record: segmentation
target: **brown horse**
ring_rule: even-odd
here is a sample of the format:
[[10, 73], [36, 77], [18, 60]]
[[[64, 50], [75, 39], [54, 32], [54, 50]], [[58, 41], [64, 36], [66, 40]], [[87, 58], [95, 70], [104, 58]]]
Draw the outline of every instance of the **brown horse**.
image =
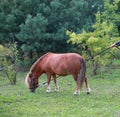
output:
[[78, 54], [74, 53], [59, 54], [51, 53], [47, 53], [38, 59], [32, 66], [28, 74], [27, 75], [25, 80], [26, 84], [29, 88], [31, 92], [34, 92], [35, 90], [38, 86], [38, 80], [39, 76], [41, 76], [44, 72], [47, 76], [47, 88], [46, 92], [49, 93], [50, 91], [50, 86], [51, 76], [53, 76], [53, 79], [56, 87], [55, 88], [56, 93], [58, 90], [59, 92], [59, 87], [57, 81], [56, 75], [63, 76], [70, 75], [74, 76], [73, 77], [76, 82], [76, 91], [74, 93], [75, 95], [79, 94], [82, 87], [83, 82], [85, 82], [86, 86], [86, 91], [88, 95], [90, 93], [90, 89], [88, 85], [86, 74], [86, 65], [84, 60], [83, 57]]

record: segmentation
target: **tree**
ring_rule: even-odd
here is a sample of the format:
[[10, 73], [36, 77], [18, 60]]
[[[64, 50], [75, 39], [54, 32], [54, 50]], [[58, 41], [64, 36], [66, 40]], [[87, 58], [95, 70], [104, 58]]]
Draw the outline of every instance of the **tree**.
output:
[[[33, 1], [34, 0], [4, 0], [0, 0], [1, 4], [0, 5], [0, 43], [4, 44], [10, 42], [10, 41], [14, 41], [18, 42], [19, 48], [22, 52], [30, 51], [27, 53], [31, 53], [31, 50], [37, 53], [41, 53], [42, 54], [49, 51], [58, 52], [63, 52], [72, 51], [72, 45], [66, 43], [66, 40], [68, 40], [68, 36], [66, 36], [66, 29], [74, 31], [78, 33], [82, 31], [83, 28], [88, 31], [91, 30], [91, 25], [93, 24], [94, 20], [94, 13], [96, 12], [98, 5], [97, 5], [99, 2], [95, 0], [88, 1], [88, 0], [58, 0], [51, 0], [53, 1], [47, 0], [40, 0], [42, 1], [37, 0]], [[40, 22], [41, 24], [44, 23], [44, 31], [40, 32], [39, 37], [36, 37], [35, 38], [35, 34], [34, 30], [38, 30], [36, 35], [38, 36], [38, 32], [42, 29], [39, 26]], [[30, 20], [32, 21], [30, 22], [34, 24], [26, 23]], [[31, 36], [32, 32], [34, 34], [33, 37]], [[37, 42], [35, 43], [30, 43], [34, 41], [33, 40]], [[34, 25], [34, 27], [29, 27], [30, 25], [32, 26]], [[23, 38], [27, 38], [25, 39], [23, 41]], [[26, 37], [23, 36], [26, 34]], [[38, 26], [37, 24], [34, 23], [38, 23]], [[32, 29], [27, 29], [30, 28]], [[32, 31], [33, 28], [33, 32]]]
[[94, 25], [93, 26], [94, 31], [90, 32], [83, 31], [81, 34], [77, 34], [73, 32], [69, 32], [68, 30], [67, 34], [70, 36], [70, 40], [67, 42], [72, 42], [74, 44], [78, 44], [78, 47], [85, 58], [87, 58], [91, 59], [92, 66], [93, 68], [93, 75], [96, 75], [97, 73], [97, 69], [100, 64], [106, 64], [107, 61], [108, 63], [108, 58], [111, 58], [111, 54], [105, 53], [101, 55], [96, 55], [100, 52], [106, 48], [110, 46], [110, 44], [111, 44], [116, 41], [119, 40], [119, 34], [117, 29], [116, 22], [120, 21], [119, 19], [118, 21], [119, 13], [116, 13], [116, 12], [118, 8], [118, 2], [120, 2], [116, 0], [113, 2], [111, 4], [109, 0], [104, 2], [104, 8], [105, 10], [101, 12], [100, 9], [97, 13], [96, 16], [96, 21]]
[[20, 42], [21, 41], [23, 43], [21, 47], [21, 49], [25, 52], [31, 53], [35, 52], [39, 52], [37, 51], [41, 49], [42, 51], [44, 47], [45, 49], [46, 47], [43, 42], [46, 41], [42, 39], [46, 38], [47, 39], [48, 34], [44, 33], [46, 32], [46, 26], [48, 23], [47, 19], [43, 18], [45, 17], [43, 16], [42, 15], [38, 13], [35, 17], [33, 17], [30, 15], [28, 15], [27, 20], [26, 18], [25, 24], [21, 24], [20, 27], [21, 30], [19, 34], [16, 35], [16, 36]]

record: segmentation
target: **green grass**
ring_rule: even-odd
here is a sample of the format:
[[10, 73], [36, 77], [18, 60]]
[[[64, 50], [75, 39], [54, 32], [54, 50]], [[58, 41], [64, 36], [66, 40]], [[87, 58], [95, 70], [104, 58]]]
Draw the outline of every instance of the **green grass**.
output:
[[[45, 86], [41, 86], [35, 91], [37, 92], [33, 94], [29, 92], [28, 88], [26, 87], [24, 83], [24, 79], [26, 75], [26, 73], [19, 73], [17, 81], [17, 84], [14, 86], [10, 86], [9, 82], [5, 76], [1, 73], [0, 74], [0, 117], [120, 117], [120, 67], [115, 68], [115, 65], [114, 68], [101, 68], [98, 75], [94, 77], [90, 75], [88, 70], [88, 79], [90, 87], [92, 91], [90, 95], [86, 95], [85, 91], [85, 87], [84, 85], [80, 95], [78, 96], [74, 96], [73, 93], [75, 90], [75, 83], [72, 77], [71, 76], [63, 77], [59, 78], [60, 92], [55, 94], [54, 89], [54, 85], [52, 81], [51, 83], [52, 91], [49, 95], [45, 93], [46, 88]], [[44, 74], [40, 79], [40, 84], [46, 80], [46, 76]]]

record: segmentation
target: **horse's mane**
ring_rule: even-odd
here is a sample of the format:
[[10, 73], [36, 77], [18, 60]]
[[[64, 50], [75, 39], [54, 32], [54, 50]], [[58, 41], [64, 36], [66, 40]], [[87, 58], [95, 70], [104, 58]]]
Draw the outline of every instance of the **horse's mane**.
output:
[[52, 54], [52, 52], [49, 52], [45, 54], [38, 59], [32, 66], [30, 70], [30, 71], [34, 71], [33, 70], [40, 61], [45, 57], [50, 54]]

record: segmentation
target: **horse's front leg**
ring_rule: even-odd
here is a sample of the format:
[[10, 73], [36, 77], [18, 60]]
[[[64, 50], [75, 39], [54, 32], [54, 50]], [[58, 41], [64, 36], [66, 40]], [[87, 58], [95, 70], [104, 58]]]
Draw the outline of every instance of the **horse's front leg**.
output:
[[46, 93], [50, 93], [51, 91], [50, 83], [51, 79], [51, 75], [47, 75], [47, 88]]
[[58, 82], [56, 76], [57, 75], [53, 75], [53, 77], [55, 85], [55, 92], [59, 92], [59, 87]]

